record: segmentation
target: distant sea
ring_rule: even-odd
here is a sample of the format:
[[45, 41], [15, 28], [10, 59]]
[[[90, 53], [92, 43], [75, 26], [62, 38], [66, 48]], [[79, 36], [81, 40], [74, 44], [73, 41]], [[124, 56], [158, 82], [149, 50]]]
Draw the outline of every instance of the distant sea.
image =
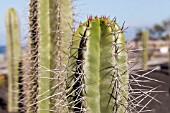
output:
[[6, 46], [0, 46], [0, 54], [6, 55]]

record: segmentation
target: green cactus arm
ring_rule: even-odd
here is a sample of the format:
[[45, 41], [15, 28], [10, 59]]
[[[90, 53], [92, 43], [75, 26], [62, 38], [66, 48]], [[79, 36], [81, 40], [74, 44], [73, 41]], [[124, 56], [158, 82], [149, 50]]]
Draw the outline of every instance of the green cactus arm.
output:
[[[70, 104], [70, 109], [76, 112], [81, 111], [86, 111], [90, 113], [106, 113], [104, 112], [111, 113], [116, 111], [122, 113], [126, 111], [127, 102], [128, 96], [128, 72], [126, 46], [126, 41], [122, 31], [118, 25], [110, 20], [106, 18], [99, 18], [101, 19], [95, 18], [97, 19], [90, 19], [82, 25], [79, 28], [73, 38], [74, 42], [72, 48], [78, 48], [78, 50], [74, 49], [72, 50], [70, 68], [70, 73], [67, 86], [68, 90], [68, 100]], [[119, 101], [119, 105], [115, 102]], [[115, 94], [119, 92], [121, 94]]]
[[17, 14], [15, 10], [16, 9], [10, 8], [8, 11], [7, 15], [7, 19], [6, 24], [7, 24], [8, 40], [7, 50], [8, 52], [8, 70], [9, 68], [8, 79], [9, 79], [8, 84], [9, 88], [8, 89], [9, 91], [8, 96], [9, 94], [8, 103], [9, 101], [8, 108], [9, 112], [17, 112], [18, 110], [18, 67], [19, 63], [20, 47], [20, 36], [19, 23], [19, 19]]
[[144, 31], [142, 35], [143, 39], [143, 70], [147, 70], [148, 68], [148, 64], [147, 66], [148, 60], [148, 43], [149, 33], [150, 32], [146, 31], [145, 32]]

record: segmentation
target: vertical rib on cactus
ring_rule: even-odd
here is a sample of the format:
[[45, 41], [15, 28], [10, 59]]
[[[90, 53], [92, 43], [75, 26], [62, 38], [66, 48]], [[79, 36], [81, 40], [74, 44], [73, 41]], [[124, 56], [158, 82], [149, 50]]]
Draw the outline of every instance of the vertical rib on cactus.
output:
[[[71, 27], [73, 22], [72, 21], [73, 16], [72, 11], [72, 0], [57, 0], [54, 2], [50, 2], [50, 9], [52, 9], [54, 10], [50, 12], [50, 23], [52, 43], [53, 43], [51, 47], [51, 62], [57, 62], [55, 63], [50, 63], [51, 69], [56, 69], [55, 74], [53, 73], [51, 73], [51, 78], [56, 79], [50, 82], [50, 88], [54, 87], [56, 88], [51, 89], [50, 96], [51, 94], [52, 98], [50, 98], [50, 110], [53, 112], [64, 112], [63, 107], [60, 105], [63, 105], [62, 98], [64, 98], [64, 94], [60, 92], [62, 92], [65, 90], [64, 85], [64, 80], [65, 78], [64, 73], [63, 73], [66, 67], [66, 64], [68, 60], [68, 56], [65, 54], [68, 54], [69, 41], [71, 36], [72, 36], [72, 29], [69, 27]], [[56, 95], [58, 93], [59, 95]], [[56, 96], [54, 96], [55, 94]], [[58, 85], [59, 84], [61, 85]]]
[[[50, 99], [46, 97], [49, 97], [50, 95], [50, 81], [52, 81], [51, 74], [49, 71], [45, 71], [48, 69], [55, 70], [50, 68], [51, 59], [51, 55], [50, 55], [52, 51], [50, 51], [51, 47], [51, 40], [52, 40], [50, 36], [50, 22], [49, 24], [50, 18], [49, 19], [50, 9], [50, 1], [48, 0], [39, 0], [38, 3], [39, 7], [38, 10], [39, 14], [38, 14], [39, 32], [39, 49], [38, 47], [39, 55], [39, 66], [42, 66], [40, 67], [39, 68], [39, 96], [38, 101], [45, 100], [38, 104], [39, 109], [39, 113], [40, 112], [48, 113], [50, 109]], [[53, 0], [51, 0], [52, 3]], [[54, 30], [53, 32], [55, 32]]]
[[[58, 75], [53, 72], [50, 72], [44, 71], [44, 67], [40, 69], [40, 95], [43, 94], [39, 99], [44, 99], [50, 96], [51, 96], [51, 98], [46, 100], [41, 103], [40, 104], [40, 108], [43, 109], [49, 109], [53, 112], [60, 112], [59, 110], [55, 111], [57, 108], [56, 104], [58, 104], [58, 102], [55, 102], [55, 104], [53, 104], [55, 99], [57, 100], [56, 96], [60, 96], [64, 94], [56, 95], [56, 90], [57, 91], [59, 91], [57, 93], [61, 93], [62, 88], [56, 87], [61, 81], [60, 79], [62, 71], [64, 71], [63, 65], [64, 53], [63, 54], [64, 49], [62, 48], [67, 48], [67, 47], [66, 43], [69, 39], [70, 41], [68, 33], [66, 38], [62, 35], [65, 34], [68, 28], [69, 30], [70, 29], [69, 25], [66, 25], [66, 23], [63, 19], [71, 20], [70, 17], [69, 18], [67, 17], [69, 16], [73, 16], [69, 14], [69, 13], [73, 9], [70, 9], [71, 3], [71, 1], [59, 1], [53, 0], [51, 1], [40, 1], [39, 19], [40, 25], [40, 45], [39, 51], [40, 65], [43, 66], [48, 69], [52, 70], [56, 69], [58, 74]], [[49, 94], [44, 94], [42, 93], [49, 90], [50, 90]], [[68, 16], [64, 15], [63, 14], [64, 11], [66, 11], [68, 14]], [[70, 6], [66, 5], [66, 6], [63, 5], [67, 2]], [[50, 108], [47, 107], [49, 103], [48, 101], [50, 101]], [[62, 9], [67, 8], [69, 10], [64, 10]], [[65, 26], [62, 30], [61, 26]], [[43, 84], [46, 82], [48, 84]]]
[[[33, 49], [31, 50], [35, 51], [36, 55], [32, 54], [38, 62], [33, 62], [37, 64], [36, 69], [37, 73], [32, 73], [33, 77], [37, 76], [38, 77], [39, 75], [38, 81], [40, 81], [35, 84], [39, 84], [39, 90], [38, 95], [36, 93], [36, 97], [38, 96], [38, 101], [39, 102], [35, 101], [30, 105], [36, 105], [37, 108], [38, 106], [38, 112], [44, 112], [42, 113], [51, 112], [61, 112], [62, 108], [56, 106], [62, 100], [58, 100], [64, 95], [60, 92], [64, 92], [63, 84], [64, 79], [61, 76], [65, 69], [65, 64], [67, 60], [65, 60], [65, 52], [69, 51], [63, 48], [67, 48], [67, 47], [66, 43], [69, 42], [71, 34], [72, 33], [68, 23], [72, 24], [72, 2], [71, 0], [67, 1], [57, 0], [32, 0], [31, 10], [34, 6], [34, 11], [35, 13], [30, 16], [31, 21], [35, 23], [31, 25], [30, 26], [30, 27], [33, 33], [32, 33], [36, 38], [37, 44], [33, 45]], [[70, 29], [70, 31], [67, 30]], [[32, 92], [34, 91], [33, 89]]]
[[148, 60], [148, 41], [149, 33], [150, 32], [146, 31], [145, 32], [144, 31], [142, 35], [143, 39], [143, 70], [147, 70], [148, 68], [148, 64], [147, 66]]
[[30, 24], [30, 29], [29, 33], [30, 31], [29, 44], [30, 42], [29, 46], [30, 50], [29, 54], [30, 60], [29, 66], [30, 66], [29, 72], [30, 76], [30, 84], [29, 82], [30, 87], [29, 92], [30, 90], [29, 95], [29, 106], [30, 104], [29, 108], [27, 108], [29, 113], [36, 113], [38, 109], [37, 101], [39, 100], [37, 98], [38, 94], [38, 65], [39, 67], [38, 60], [38, 50], [39, 44], [38, 46], [39, 42], [38, 44], [39, 39], [38, 24], [38, 1], [36, 0], [31, 0], [30, 5], [30, 18], [29, 16]]
[[30, 74], [28, 69], [29, 67], [29, 63], [28, 54], [25, 54], [27, 53], [23, 50], [21, 51], [22, 55], [21, 53], [22, 56], [20, 57], [19, 68], [19, 79], [18, 77], [19, 81], [18, 79], [19, 85], [19, 101], [18, 99], [19, 103], [19, 113], [27, 113], [29, 107], [27, 106], [29, 106], [28, 99], [30, 95], [29, 94], [29, 87], [28, 83], [30, 83], [29, 78], [29, 74]]
[[20, 48], [20, 36], [19, 25], [19, 21], [18, 16], [16, 12], [13, 8], [11, 8], [8, 10], [7, 19], [7, 23], [8, 41], [8, 65], [9, 69], [8, 78], [9, 79], [8, 84], [9, 89], [8, 98], [8, 111], [11, 112], [17, 112], [18, 110], [18, 66], [19, 62]]
[[24, 109], [26, 108], [24, 102], [25, 98], [23, 97], [25, 97], [24, 92], [25, 94], [24, 87], [24, 75], [23, 77], [24, 73], [24, 62], [23, 64], [24, 60], [23, 62], [24, 59], [22, 58], [23, 56], [20, 58], [19, 65], [19, 70], [18, 68], [19, 74], [18, 80], [19, 86], [18, 85], [19, 89], [19, 95], [18, 93], [19, 97], [18, 100], [19, 104], [18, 108], [19, 107], [18, 111], [20, 112], [18, 113], [25, 113], [26, 110]]
[[126, 45], [126, 41], [123, 32], [123, 27], [121, 29], [116, 22], [109, 19], [105, 17], [92, 19], [91, 16], [87, 22], [79, 26], [79, 27], [73, 38], [74, 41], [72, 46], [70, 64], [69, 74], [67, 82], [67, 91], [68, 89], [67, 98], [70, 106], [70, 110], [76, 113], [82, 113], [86, 112], [91, 113], [123, 113], [127, 112], [128, 88], [128, 73]]

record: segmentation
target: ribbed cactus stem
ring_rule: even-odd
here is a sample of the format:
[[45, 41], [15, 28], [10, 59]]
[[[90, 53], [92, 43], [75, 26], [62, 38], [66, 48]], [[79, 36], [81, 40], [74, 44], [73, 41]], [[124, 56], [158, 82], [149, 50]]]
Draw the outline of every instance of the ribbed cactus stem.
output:
[[148, 31], [144, 31], [142, 35], [143, 41], [143, 70], [147, 70], [148, 68], [148, 46], [149, 32]]
[[[50, 99], [48, 98], [46, 98], [50, 96], [50, 81], [52, 81], [51, 72], [49, 71], [44, 71], [48, 69], [55, 70], [54, 69], [54, 68], [52, 69], [51, 64], [52, 58], [51, 54], [52, 50], [50, 50], [52, 45], [52, 39], [50, 36], [51, 31], [50, 28], [50, 24], [54, 24], [55, 23], [50, 23], [50, 19], [49, 15], [51, 14], [50, 12], [50, 2], [53, 2], [55, 5], [54, 0], [39, 0], [38, 3], [39, 7], [38, 12], [39, 12], [38, 16], [39, 30], [39, 49], [38, 47], [39, 55], [39, 66], [42, 66], [40, 67], [39, 68], [39, 96], [38, 101], [45, 100], [38, 104], [39, 110], [38, 112], [41, 113], [41, 112], [45, 113], [49, 113], [50, 107]], [[54, 10], [52, 9], [51, 9], [52, 12]], [[52, 62], [55, 63], [55, 61]], [[53, 32], [55, 32], [54, 30]], [[54, 51], [55, 53], [55, 50]]]
[[[37, 93], [34, 93], [34, 89], [32, 89], [32, 98], [30, 100], [32, 107], [32, 112], [41, 112], [45, 113], [52, 112], [62, 112], [61, 106], [57, 108], [57, 106], [62, 104], [58, 102], [61, 102], [64, 90], [65, 89], [63, 85], [64, 78], [63, 73], [66, 67], [67, 58], [66, 54], [68, 50], [69, 44], [70, 39], [72, 35], [72, 31], [69, 25], [70, 23], [72, 26], [72, 1], [70, 0], [65, 1], [61, 0], [31, 0], [31, 5], [30, 9], [32, 9], [30, 14], [31, 14], [30, 19], [31, 23], [30, 27], [31, 31], [31, 37], [34, 41], [31, 41], [31, 50], [33, 50], [32, 54], [31, 55], [33, 59], [32, 66], [36, 64], [38, 64], [32, 68], [36, 68], [35, 71], [33, 70], [31, 75], [34, 80], [31, 81], [35, 81], [37, 83], [32, 83], [31, 87], [35, 89], [35, 85], [34, 87], [32, 86], [36, 84], [36, 88]], [[32, 43], [36, 41], [38, 41], [36, 43]], [[37, 98], [33, 98], [34, 96]], [[34, 13], [32, 13], [33, 10]], [[34, 79], [35, 76], [36, 78]], [[34, 101], [31, 100], [36, 100]]]
[[126, 40], [123, 31], [125, 29], [119, 27], [115, 20], [111, 21], [111, 20], [105, 17], [100, 18], [96, 17], [94, 20], [91, 16], [87, 22], [79, 26], [79, 27], [73, 38], [74, 41], [72, 46], [70, 64], [70, 70], [69, 68], [70, 73], [67, 82], [68, 98], [67, 98], [70, 106], [70, 110], [76, 113], [82, 113], [86, 112], [91, 113], [123, 113], [127, 112], [128, 88], [128, 73], [126, 45]]
[[[56, 0], [55, 2], [51, 2], [51, 6], [50, 4], [51, 9], [55, 9], [49, 13], [51, 13], [50, 15], [51, 39], [53, 44], [51, 44], [51, 69], [55, 69], [57, 70], [56, 73], [51, 73], [51, 78], [55, 79], [54, 80], [50, 82], [50, 86], [51, 90], [50, 95], [53, 97], [51, 98], [50, 99], [50, 110], [53, 112], [66, 112], [65, 109], [63, 109], [61, 105], [64, 105], [64, 103], [62, 99], [65, 97], [63, 93], [65, 89], [64, 82], [66, 75], [65, 71], [67, 62], [68, 61], [69, 43], [71, 39], [72, 35], [72, 31], [71, 27], [73, 26], [73, 20], [72, 4], [72, 0]], [[54, 87], [56, 88], [51, 88]], [[60, 95], [55, 95], [58, 94]]]
[[18, 79], [19, 85], [19, 101], [18, 99], [19, 103], [19, 113], [27, 113], [29, 104], [28, 101], [29, 95], [30, 97], [29, 92], [29, 87], [28, 83], [30, 83], [29, 78], [30, 78], [29, 73], [29, 69], [28, 71], [29, 64], [28, 53], [24, 52], [26, 51], [22, 49], [21, 51], [21, 55], [23, 56], [20, 57], [19, 68], [19, 79], [18, 77], [19, 81]]
[[24, 60], [21, 56], [19, 63], [19, 67], [18, 72], [19, 70], [19, 75], [18, 80], [19, 84], [18, 88], [19, 86], [19, 92], [18, 97], [19, 95], [18, 103], [19, 101], [19, 106], [17, 107], [19, 107], [18, 111], [20, 112], [18, 113], [23, 113], [25, 111], [24, 100], [25, 99], [24, 96], [24, 85], [23, 87], [24, 83], [23, 85], [24, 79], [23, 81], [24, 75], [23, 77], [24, 73], [24, 71], [23, 64], [24, 66], [23, 61], [24, 63], [23, 59]]
[[20, 49], [20, 35], [19, 24], [19, 20], [18, 16], [16, 12], [13, 8], [10, 8], [8, 11], [7, 16], [7, 20], [6, 25], [7, 23], [8, 40], [8, 46], [7, 44], [8, 50], [8, 67], [9, 71], [8, 76], [8, 94], [8, 111], [11, 112], [17, 112], [18, 110], [18, 67], [19, 63]]
[[28, 71], [29, 71], [29, 78], [27, 78], [31, 80], [28, 80], [29, 85], [27, 86], [29, 86], [29, 90], [28, 94], [29, 98], [28, 102], [28, 106], [30, 107], [26, 108], [28, 113], [37, 113], [38, 109], [38, 103], [37, 105], [38, 97], [38, 92], [39, 94], [38, 85], [39, 85], [38, 82], [38, 65], [39, 67], [38, 60], [39, 62], [38, 56], [39, 50], [38, 52], [39, 42], [38, 44], [39, 39], [38, 24], [39, 26], [38, 21], [38, 0], [31, 0], [30, 5], [30, 18], [29, 16], [30, 24], [30, 29], [29, 33], [30, 31], [29, 44], [29, 51], [30, 49], [29, 55], [30, 59], [29, 63], [29, 67], [30, 67]]

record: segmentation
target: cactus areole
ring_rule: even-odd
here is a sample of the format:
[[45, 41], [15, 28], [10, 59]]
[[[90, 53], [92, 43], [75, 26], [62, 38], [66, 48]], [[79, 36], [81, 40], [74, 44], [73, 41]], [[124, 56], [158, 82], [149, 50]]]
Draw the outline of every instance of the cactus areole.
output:
[[67, 98], [69, 106], [70, 111], [77, 113], [125, 113], [128, 111], [127, 106], [128, 106], [127, 102], [128, 98], [128, 73], [126, 44], [126, 40], [123, 33], [124, 29], [124, 24], [121, 29], [116, 22], [116, 19], [111, 20], [105, 17], [100, 18], [96, 17], [94, 19], [90, 17], [87, 22], [80, 25], [76, 33], [74, 34], [73, 39], [69, 64], [69, 71], [67, 83]]

